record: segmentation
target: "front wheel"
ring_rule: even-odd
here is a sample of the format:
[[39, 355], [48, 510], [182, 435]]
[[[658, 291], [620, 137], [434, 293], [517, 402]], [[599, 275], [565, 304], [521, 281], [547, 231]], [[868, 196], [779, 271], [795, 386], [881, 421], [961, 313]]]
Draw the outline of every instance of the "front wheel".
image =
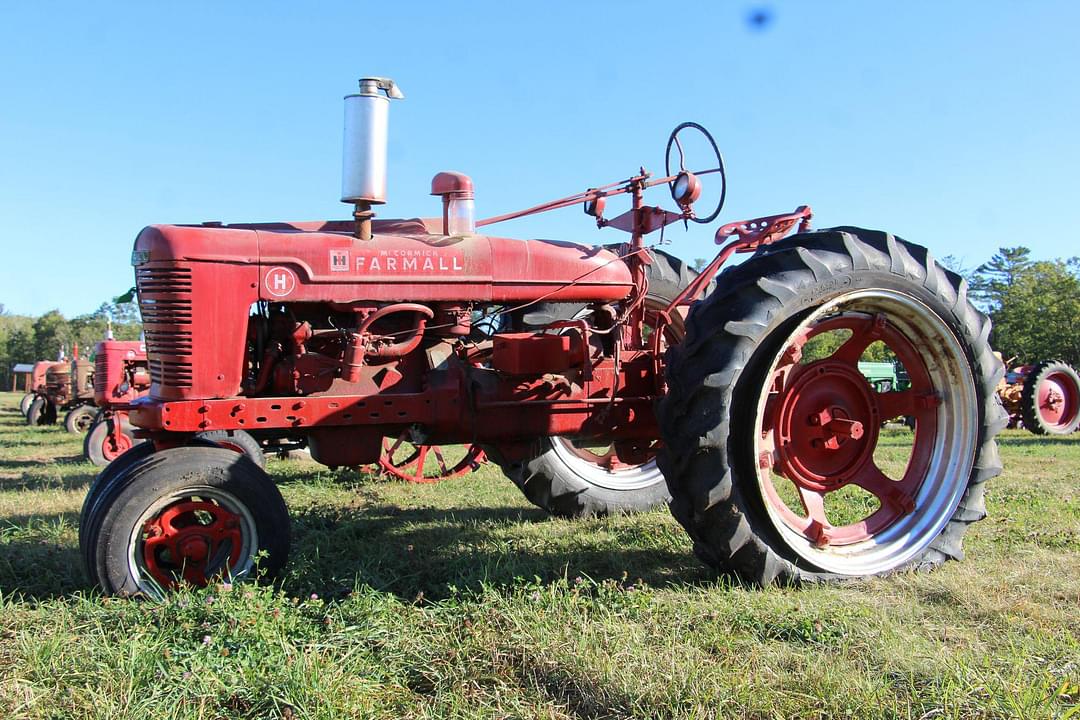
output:
[[[106, 466], [135, 446], [147, 442], [134, 436], [133, 428], [127, 418], [127, 413], [108, 413], [94, 422], [84, 439], [83, 450], [84, 457], [94, 465], [100, 467]], [[114, 427], [118, 422], [119, 428]]]
[[[989, 321], [967, 301], [964, 280], [938, 266], [926, 250], [883, 233], [843, 228], [795, 236], [759, 251], [751, 260], [722, 274], [717, 283], [723, 289], [692, 310], [685, 342], [670, 352], [667, 368], [670, 392], [661, 404], [659, 420], [666, 447], [659, 458], [672, 494], [671, 511], [692, 536], [697, 554], [709, 564], [760, 584], [878, 575], [909, 567], [929, 568], [962, 555], [961, 539], [969, 524], [984, 517], [983, 482], [1001, 471], [994, 437], [1008, 419], [993, 390], [1004, 369], [988, 346]], [[858, 361], [870, 346], [894, 356], [911, 378], [910, 389], [877, 393], [858, 370]], [[914, 435], [884, 433], [879, 420], [903, 415], [914, 417]]]
[[35, 393], [29, 392], [24, 395], [20, 402], [20, 411], [25, 418], [36, 395]]
[[91, 427], [94, 423], [98, 415], [98, 408], [92, 405], [84, 404], [72, 409], [65, 415], [64, 422], [64, 426], [67, 432], [75, 434], [85, 434]]
[[287, 558], [290, 534], [288, 512], [281, 495], [269, 477], [243, 454], [217, 447], [185, 446], [144, 455], [94, 485], [84, 504], [79, 538], [87, 577], [107, 594], [141, 594], [155, 597], [182, 584], [202, 586], [214, 580], [237, 580], [253, 576], [272, 577], [282, 566]]

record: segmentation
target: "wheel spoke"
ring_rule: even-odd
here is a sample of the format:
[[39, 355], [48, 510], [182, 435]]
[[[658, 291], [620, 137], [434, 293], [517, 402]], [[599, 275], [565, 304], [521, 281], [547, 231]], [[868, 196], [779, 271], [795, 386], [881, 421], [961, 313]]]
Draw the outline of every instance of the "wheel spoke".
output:
[[915, 506], [914, 499], [903, 482], [897, 482], [888, 477], [873, 463], [868, 463], [851, 479], [852, 483], [862, 488], [877, 497], [883, 507], [889, 507], [898, 514], [905, 515], [913, 511]]
[[418, 482], [422, 481], [424, 477], [424, 468], [426, 457], [430, 446], [420, 446], [417, 456], [415, 473], [414, 471], [413, 476], [414, 480]]
[[852, 336], [846, 341], [830, 356], [831, 360], [852, 364], [856, 364], [868, 346], [876, 340], [880, 339], [882, 330], [885, 324], [884, 316], [879, 315], [865, 317], [862, 321], [852, 322]]
[[405, 440], [406, 436], [404, 431], [386, 451], [388, 457], [392, 458], [394, 454], [401, 446]]
[[874, 394], [877, 404], [881, 421], [888, 420], [899, 416], [916, 415], [918, 410], [915, 390], [898, 391]]
[[448, 468], [440, 447], [436, 446], [434, 449], [434, 453], [438, 463], [440, 471], [440, 476], [444, 476], [448, 474]]

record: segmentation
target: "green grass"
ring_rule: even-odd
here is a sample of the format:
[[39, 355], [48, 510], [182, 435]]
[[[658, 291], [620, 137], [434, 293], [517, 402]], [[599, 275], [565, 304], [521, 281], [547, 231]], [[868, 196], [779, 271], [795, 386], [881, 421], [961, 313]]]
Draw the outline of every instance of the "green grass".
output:
[[175, 718], [510, 717], [561, 718], [656, 717], [859, 718], [1080, 717], [1080, 436], [1047, 440], [1019, 431], [1007, 432], [1001, 442], [1006, 471], [988, 490], [989, 519], [973, 527], [966, 544], [968, 559], [931, 573], [825, 587], [756, 590], [711, 573], [692, 557], [686, 536], [665, 510], [632, 517], [574, 522], [552, 520], [528, 504], [494, 467], [434, 486], [414, 486], [294, 461], [269, 463], [293, 512], [293, 556], [278, 586], [237, 585], [176, 594], [163, 603], [102, 598], [87, 586], [78, 562], [77, 512], [95, 469], [80, 460], [81, 440], [56, 428], [25, 428], [12, 394], [0, 395], [0, 718], [133, 717]]

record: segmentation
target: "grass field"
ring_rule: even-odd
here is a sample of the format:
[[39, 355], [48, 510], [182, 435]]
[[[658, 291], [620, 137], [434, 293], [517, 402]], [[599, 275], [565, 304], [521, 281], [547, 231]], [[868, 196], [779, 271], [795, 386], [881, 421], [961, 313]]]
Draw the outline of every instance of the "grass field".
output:
[[81, 460], [81, 439], [58, 428], [26, 428], [13, 394], [0, 394], [0, 718], [128, 717], [179, 718], [508, 717], [573, 718], [667, 717], [862, 718], [1074, 717], [1080, 720], [1080, 437], [1048, 439], [1008, 430], [1001, 441], [1006, 471], [987, 490], [990, 517], [973, 527], [966, 544], [968, 559], [935, 572], [831, 587], [752, 589], [710, 572], [693, 558], [685, 535], [665, 509], [638, 516], [571, 522], [550, 519], [527, 503], [494, 467], [435, 486], [417, 486], [326, 469], [310, 462], [272, 460], [269, 465], [293, 513], [293, 556], [278, 586], [235, 585], [173, 595], [164, 603], [102, 598], [86, 585], [78, 559], [77, 524], [80, 503], [96, 470]]

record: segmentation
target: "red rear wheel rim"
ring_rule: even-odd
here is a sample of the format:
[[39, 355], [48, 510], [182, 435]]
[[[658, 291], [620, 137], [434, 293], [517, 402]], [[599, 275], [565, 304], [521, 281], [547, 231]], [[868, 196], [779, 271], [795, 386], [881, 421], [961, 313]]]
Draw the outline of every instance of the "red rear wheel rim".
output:
[[1055, 428], [1066, 428], [1073, 424], [1080, 409], [1080, 389], [1071, 375], [1061, 371], [1052, 371], [1038, 385], [1036, 389], [1037, 408], [1041, 419], [1048, 425]]

